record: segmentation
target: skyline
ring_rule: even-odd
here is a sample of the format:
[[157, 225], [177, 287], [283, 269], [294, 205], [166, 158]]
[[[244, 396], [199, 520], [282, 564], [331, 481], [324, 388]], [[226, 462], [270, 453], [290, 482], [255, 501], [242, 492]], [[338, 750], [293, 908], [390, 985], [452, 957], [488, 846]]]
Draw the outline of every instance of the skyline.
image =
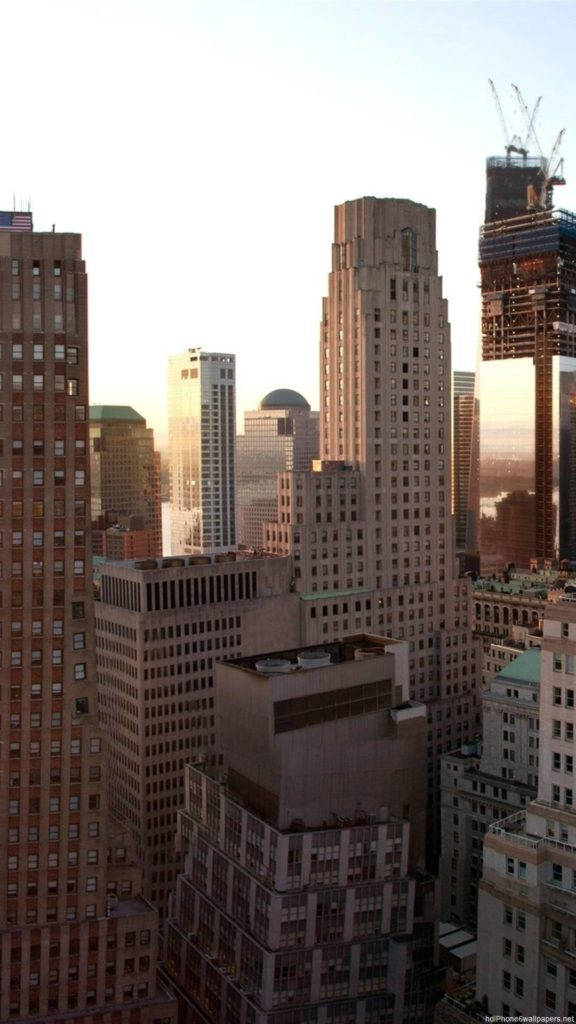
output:
[[[573, 3], [221, 3], [213, 7], [173, 0], [160, 11], [150, 2], [137, 5], [131, 0], [79, 10], [67, 0], [56, 0], [49, 10], [33, 0], [27, 6], [35, 28], [27, 43], [30, 75], [21, 78], [18, 47], [5, 53], [4, 80], [20, 82], [18, 103], [5, 110], [11, 153], [0, 178], [4, 209], [31, 201], [36, 230], [82, 231], [85, 257], [90, 269], [91, 403], [130, 402], [153, 426], [159, 447], [166, 447], [167, 357], [195, 346], [236, 354], [238, 363], [238, 421], [274, 387], [293, 387], [318, 408], [317, 347], [322, 295], [326, 293], [326, 259], [336, 203], [366, 195], [407, 197], [436, 208], [439, 260], [450, 308], [456, 369], [475, 369], [479, 313], [476, 243], [483, 214], [485, 156], [503, 151], [504, 143], [487, 80], [494, 78], [508, 119], [515, 108], [509, 81], [518, 81], [530, 105], [544, 93], [538, 124], [545, 152], [561, 127], [568, 127], [573, 89], [558, 69], [555, 36], [534, 29], [560, 15], [565, 47], [576, 35]], [[569, 184], [557, 193], [558, 206], [576, 207], [574, 141], [568, 132], [563, 146]], [[22, 111], [36, 108], [48, 71], [56, 119], [23, 117]], [[6, 11], [7, 37], [20, 31], [20, 16]], [[359, 146], [339, 147], [339, 139], [352, 129]], [[438, 67], [442, 50], [450, 60]]]

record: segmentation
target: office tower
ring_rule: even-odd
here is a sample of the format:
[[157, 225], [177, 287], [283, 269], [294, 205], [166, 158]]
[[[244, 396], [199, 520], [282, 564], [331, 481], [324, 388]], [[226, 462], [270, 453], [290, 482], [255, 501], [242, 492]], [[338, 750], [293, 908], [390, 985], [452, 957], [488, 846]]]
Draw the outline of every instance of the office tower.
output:
[[[302, 474], [285, 474], [284, 489], [279, 491], [277, 523], [268, 525], [268, 550], [293, 553], [296, 586], [303, 598], [303, 626], [307, 642], [342, 637], [348, 629], [384, 632], [409, 642], [410, 696], [427, 703], [429, 716], [430, 857], [437, 851], [441, 753], [476, 735], [478, 727], [476, 647], [469, 624], [470, 582], [456, 576], [452, 516], [451, 479], [451, 375], [448, 312], [437, 267], [434, 211], [411, 201], [368, 197], [337, 206], [328, 297], [324, 299], [320, 341], [321, 371], [321, 461], [309, 475], [312, 497], [305, 500]], [[310, 550], [310, 565], [301, 548], [305, 538]]]
[[408, 644], [361, 634], [336, 643], [223, 662], [216, 667], [216, 695], [224, 772], [217, 773], [200, 764], [186, 766], [186, 808], [179, 813], [179, 837], [186, 857], [166, 929], [166, 970], [180, 988], [182, 1021], [250, 1021], [254, 1024], [283, 1024], [289, 1022], [428, 1022], [438, 983], [435, 954], [436, 881], [423, 872], [426, 795], [426, 712], [423, 705], [408, 700]]
[[455, 539], [456, 551], [459, 555], [474, 555], [477, 550], [477, 530], [479, 509], [478, 476], [478, 440], [479, 418], [478, 402], [475, 396], [475, 373], [462, 371], [453, 371], [453, 405], [452, 409], [453, 425], [452, 495], [455, 529]]
[[[129, 406], [91, 406], [89, 410], [90, 425], [91, 497], [94, 553], [106, 555], [111, 558], [139, 556], [158, 556], [162, 554], [160, 453], [155, 452], [153, 430], [146, 427], [146, 420]], [[120, 538], [117, 529], [107, 547], [107, 529], [119, 526]]]
[[277, 503], [277, 474], [285, 470], [301, 470], [311, 468], [312, 460], [318, 457], [318, 414], [311, 412], [309, 404], [302, 395], [288, 389], [280, 389], [266, 394], [256, 411], [247, 411], [244, 415], [244, 434], [237, 437], [237, 489], [238, 537], [240, 544], [255, 548], [263, 548], [263, 524], [275, 518]]
[[180, 864], [174, 850], [175, 816], [184, 803], [184, 764], [202, 757], [210, 767], [218, 764], [213, 684], [214, 662], [257, 651], [263, 641], [269, 650], [300, 642], [300, 600], [291, 590], [292, 569], [290, 559], [256, 558], [232, 554], [170, 558], [103, 567], [96, 618], [99, 718], [110, 742], [110, 807], [128, 822], [143, 871], [144, 893], [163, 914]]
[[181, 355], [171, 357], [169, 363], [169, 441], [171, 520], [171, 550], [174, 555], [229, 550], [236, 545], [235, 501], [235, 356], [227, 354], [206, 352], [194, 347]]
[[[534, 187], [525, 200], [523, 210], [505, 207], [498, 222], [489, 217], [481, 232], [479, 257], [482, 295], [482, 360], [480, 370], [480, 501], [481, 515], [480, 548], [483, 570], [492, 572], [512, 563], [521, 568], [576, 558], [576, 369], [575, 350], [576, 328], [576, 217], [569, 212], [551, 209], [551, 185], [545, 203], [534, 200]], [[519, 196], [524, 191], [524, 164], [513, 162], [505, 172]], [[491, 159], [487, 170], [490, 189]]]
[[92, 587], [90, 568], [90, 481], [88, 412], [87, 281], [78, 233], [33, 233], [31, 214], [0, 212], [0, 326], [2, 342], [2, 400], [0, 463], [4, 549], [0, 594], [2, 672], [0, 742], [2, 801], [0, 915], [2, 921], [0, 1021], [51, 1020], [142, 1022], [175, 1021], [174, 1004], [156, 982], [157, 914], [138, 894], [138, 877], [117, 825], [109, 821], [106, 792], [106, 757], [96, 711]]
[[490, 1014], [534, 1015], [568, 1017], [576, 1012], [576, 932], [574, 926], [576, 919], [576, 814], [574, 808], [574, 697], [575, 691], [576, 609], [573, 596], [546, 608], [541, 659], [538, 797], [523, 810], [490, 826], [484, 841], [484, 869], [479, 888], [477, 995]]
[[539, 726], [538, 711], [541, 651], [535, 648], [520, 653], [516, 648], [514, 659], [496, 674], [490, 686], [482, 691], [482, 743], [464, 745], [457, 750], [444, 755], [442, 759], [442, 853], [440, 865], [442, 915], [445, 920], [468, 922], [475, 930], [477, 917], [478, 882], [482, 874], [482, 848], [484, 835], [489, 823], [509, 816], [525, 806], [536, 794], [538, 767]]

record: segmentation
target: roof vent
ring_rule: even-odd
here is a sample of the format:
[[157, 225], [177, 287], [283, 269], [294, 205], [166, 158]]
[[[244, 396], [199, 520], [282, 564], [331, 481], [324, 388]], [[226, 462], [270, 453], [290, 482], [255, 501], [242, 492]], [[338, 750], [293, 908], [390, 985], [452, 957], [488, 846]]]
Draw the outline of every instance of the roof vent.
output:
[[354, 652], [354, 660], [359, 661], [373, 658], [385, 654], [386, 652], [384, 648], [379, 646], [370, 646], [372, 647], [356, 648]]
[[306, 669], [321, 668], [331, 664], [331, 656], [329, 652], [322, 650], [311, 650], [302, 652], [298, 654], [297, 659], [298, 666], [302, 669]]
[[280, 674], [284, 674], [292, 671], [296, 668], [295, 664], [284, 658], [265, 658], [255, 662], [255, 667], [257, 672], [267, 675]]

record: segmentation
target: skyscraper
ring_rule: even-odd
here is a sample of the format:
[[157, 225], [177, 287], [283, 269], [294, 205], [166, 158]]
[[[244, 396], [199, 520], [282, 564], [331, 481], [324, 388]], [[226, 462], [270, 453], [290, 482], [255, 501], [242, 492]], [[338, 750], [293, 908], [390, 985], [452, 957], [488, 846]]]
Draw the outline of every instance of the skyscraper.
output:
[[[495, 221], [490, 196], [493, 157], [488, 162], [487, 220], [480, 236], [480, 260], [482, 297], [482, 361], [480, 371], [480, 467], [481, 511], [480, 546], [483, 568], [490, 571], [512, 563], [524, 569], [533, 564], [576, 559], [576, 275], [576, 217], [569, 212], [551, 209], [551, 186], [541, 202], [536, 200], [536, 186], [526, 189], [524, 161], [515, 159], [506, 169], [506, 180], [518, 199], [523, 196], [523, 208], [505, 203]], [[542, 192], [543, 171], [531, 169], [538, 174]]]
[[4, 556], [0, 585], [2, 684], [0, 694], [1, 877], [0, 900], [2, 975], [0, 1021], [68, 1019], [88, 1024], [114, 1013], [118, 1021], [150, 1023], [159, 1018], [174, 1021], [173, 1004], [156, 983], [157, 915], [139, 895], [138, 873], [119, 828], [109, 820], [106, 795], [106, 756], [96, 710], [92, 590], [90, 570], [90, 485], [88, 442], [87, 280], [78, 233], [33, 233], [31, 214], [0, 212], [0, 316], [2, 376], [0, 469]]
[[462, 371], [453, 371], [453, 430], [452, 491], [455, 528], [455, 538], [456, 552], [471, 554], [477, 552], [478, 484], [478, 403], [475, 397], [475, 373]]
[[277, 503], [277, 474], [285, 470], [311, 469], [312, 460], [318, 457], [318, 414], [311, 412], [308, 402], [299, 393], [286, 389], [279, 389], [266, 395], [257, 410], [244, 412], [244, 434], [237, 437], [237, 490], [238, 540], [245, 545], [258, 548], [263, 546], [262, 526], [266, 522], [275, 518]]
[[171, 548], [173, 554], [198, 553], [233, 549], [236, 545], [235, 496], [235, 356], [227, 354], [206, 352], [194, 347], [181, 355], [171, 357], [169, 363], [169, 441], [171, 520]]
[[[150, 536], [141, 555], [162, 555], [160, 454], [155, 451], [153, 431], [146, 426], [146, 420], [129, 406], [91, 406], [89, 411], [90, 424], [91, 493], [94, 551], [99, 554], [105, 554], [106, 530], [120, 519], [131, 532], [146, 533]], [[141, 536], [138, 543], [144, 544]]]
[[469, 618], [470, 582], [456, 577], [451, 492], [451, 359], [448, 311], [437, 266], [434, 211], [411, 201], [367, 197], [337, 206], [328, 296], [324, 300], [320, 343], [321, 415], [320, 460], [310, 474], [282, 474], [277, 523], [268, 525], [270, 551], [294, 554], [295, 585], [304, 598], [303, 624], [308, 642], [345, 636], [348, 629], [384, 632], [409, 642], [410, 697], [427, 702], [429, 721], [430, 852], [436, 852], [440, 754], [476, 733], [479, 726], [477, 695], [478, 667]]

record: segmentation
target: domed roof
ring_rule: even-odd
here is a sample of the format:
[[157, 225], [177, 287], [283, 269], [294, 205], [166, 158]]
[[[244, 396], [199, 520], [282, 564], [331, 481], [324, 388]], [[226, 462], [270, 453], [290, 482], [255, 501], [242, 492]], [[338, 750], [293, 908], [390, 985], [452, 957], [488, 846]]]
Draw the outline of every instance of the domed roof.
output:
[[277, 409], [294, 407], [303, 408], [311, 408], [306, 399], [300, 394], [290, 389], [277, 389], [267, 394], [262, 400], [259, 405], [259, 410], [268, 409]]

